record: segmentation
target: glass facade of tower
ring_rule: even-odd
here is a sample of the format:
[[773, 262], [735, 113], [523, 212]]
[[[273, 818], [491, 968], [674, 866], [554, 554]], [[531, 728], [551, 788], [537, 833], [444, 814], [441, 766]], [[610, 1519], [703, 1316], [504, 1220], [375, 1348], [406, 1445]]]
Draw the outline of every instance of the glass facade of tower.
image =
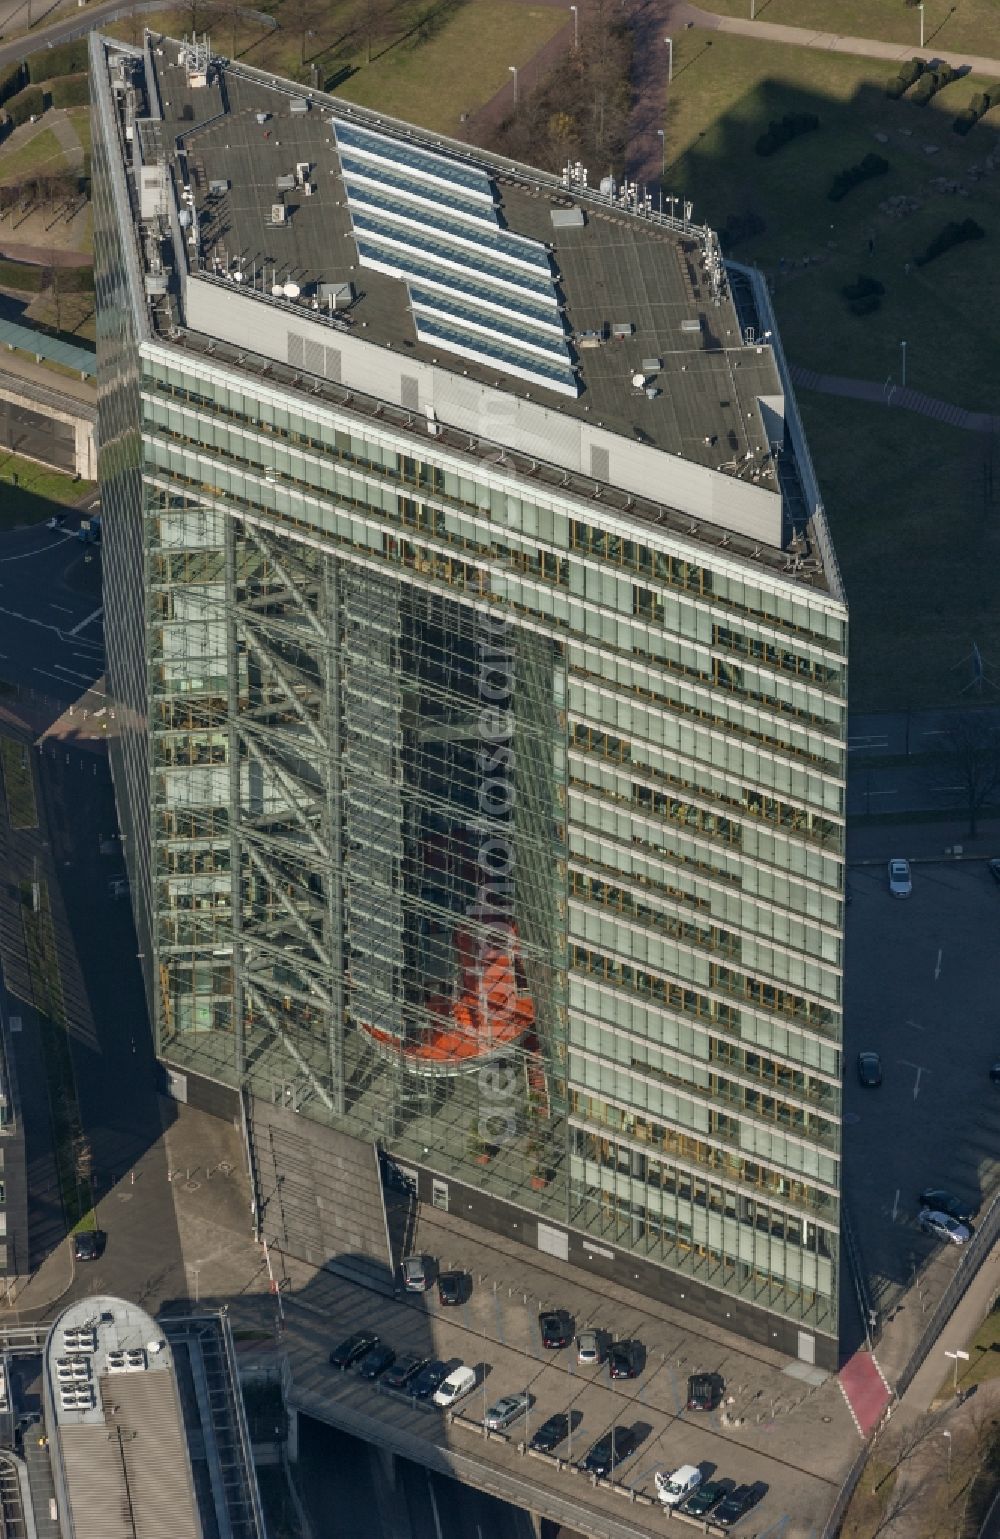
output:
[[655, 1260], [829, 1332], [836, 1326], [846, 616], [833, 601], [565, 499], [397, 440], [368, 424], [147, 347], [142, 366], [155, 960], [159, 1051], [169, 1062], [297, 1107]]
[[837, 1337], [847, 609], [823, 588], [528, 476], [400, 425], [129, 328], [123, 224], [100, 102], [95, 107], [95, 197], [109, 673], [123, 725], [115, 766], [159, 1055], [175, 1069], [287, 1106], [416, 1164], [828, 1337]]

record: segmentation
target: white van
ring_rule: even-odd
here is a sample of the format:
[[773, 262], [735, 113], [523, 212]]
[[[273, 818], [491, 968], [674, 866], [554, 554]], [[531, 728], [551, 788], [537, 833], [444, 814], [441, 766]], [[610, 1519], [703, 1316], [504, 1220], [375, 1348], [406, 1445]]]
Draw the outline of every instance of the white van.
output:
[[470, 1367], [464, 1365], [452, 1371], [435, 1392], [433, 1396], [433, 1404], [445, 1408], [450, 1408], [475, 1388], [476, 1382], [476, 1371]]

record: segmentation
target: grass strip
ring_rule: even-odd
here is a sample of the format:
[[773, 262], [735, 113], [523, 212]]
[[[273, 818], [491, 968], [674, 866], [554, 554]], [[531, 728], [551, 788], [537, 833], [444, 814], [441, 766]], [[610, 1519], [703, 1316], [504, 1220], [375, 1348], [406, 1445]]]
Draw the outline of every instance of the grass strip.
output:
[[47, 883], [38, 881], [38, 911], [33, 907], [33, 884], [21, 882], [23, 926], [34, 1001], [39, 1020], [42, 1053], [48, 1087], [57, 1177], [68, 1230], [96, 1227], [90, 1176], [90, 1153], [81, 1118], [70, 1047]]
[[37, 806], [34, 790], [30, 751], [27, 747], [6, 737], [0, 737], [0, 757], [9, 823], [12, 829], [32, 829], [38, 827]]

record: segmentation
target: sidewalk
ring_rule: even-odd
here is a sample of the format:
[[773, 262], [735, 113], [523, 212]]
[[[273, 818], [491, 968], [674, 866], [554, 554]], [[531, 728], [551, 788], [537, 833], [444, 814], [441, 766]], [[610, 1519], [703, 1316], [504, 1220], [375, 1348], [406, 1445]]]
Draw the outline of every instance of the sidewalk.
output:
[[1000, 416], [982, 412], [972, 412], [923, 393], [894, 386], [887, 389], [884, 383], [825, 374], [793, 364], [790, 368], [791, 379], [796, 386], [822, 393], [861, 400], [877, 405], [908, 410], [949, 425], [981, 433], [1000, 433]]
[[[917, 54], [929, 60], [942, 57], [932, 43], [921, 50], [912, 45], [897, 44], [763, 21], [715, 15], [683, 2], [669, 6], [669, 20], [674, 26], [690, 24], [701, 30], [723, 32], [762, 39], [792, 46], [857, 55], [899, 63], [908, 60]], [[996, 75], [1000, 70], [1000, 59], [949, 51], [946, 56], [948, 63], [955, 69], [966, 68], [976, 73]]]
[[[930, 1411], [953, 1363], [943, 1356], [945, 1350], [964, 1349], [987, 1314], [1000, 1288], [1000, 1241], [998, 1241], [979, 1269], [923, 1363], [900, 1400], [894, 1415], [911, 1419]], [[983, 1383], [974, 1399], [986, 1394], [1000, 1396], [1000, 1379]], [[882, 1341], [892, 1343], [895, 1321], [885, 1326]], [[875, 1356], [882, 1358], [884, 1347], [881, 1342]], [[958, 1383], [961, 1388], [961, 1364]]]

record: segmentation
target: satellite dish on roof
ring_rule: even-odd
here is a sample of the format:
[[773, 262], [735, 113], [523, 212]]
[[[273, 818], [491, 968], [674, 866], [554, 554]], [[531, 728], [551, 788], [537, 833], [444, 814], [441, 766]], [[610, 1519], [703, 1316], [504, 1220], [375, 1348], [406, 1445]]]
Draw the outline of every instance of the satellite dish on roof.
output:
[[295, 299], [299, 297], [301, 292], [300, 286], [296, 283], [292, 281], [288, 281], [283, 286], [282, 292], [287, 299]]

